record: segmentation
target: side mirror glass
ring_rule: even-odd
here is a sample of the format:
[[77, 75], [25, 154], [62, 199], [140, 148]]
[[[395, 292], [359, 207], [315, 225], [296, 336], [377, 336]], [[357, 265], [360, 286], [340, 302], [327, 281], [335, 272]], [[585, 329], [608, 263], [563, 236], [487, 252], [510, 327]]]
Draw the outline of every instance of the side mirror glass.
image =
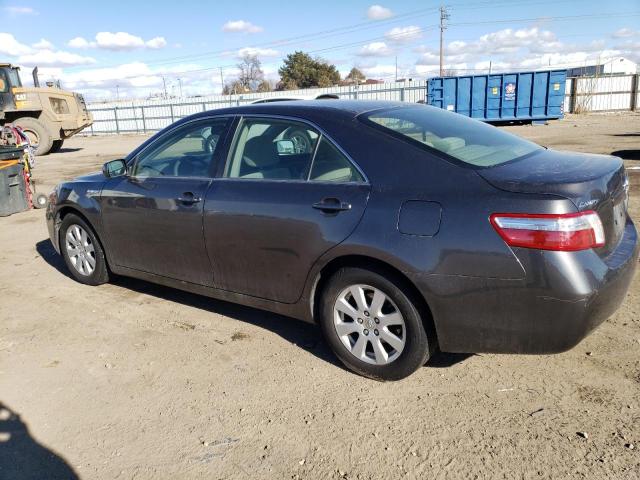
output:
[[280, 140], [276, 142], [277, 150], [278, 154], [283, 155], [287, 155], [294, 154], [295, 152], [294, 145], [292, 141], [290, 140]]
[[116, 159], [118, 160], [113, 160], [108, 162], [103, 165], [102, 170], [104, 176], [108, 178], [120, 176], [125, 175], [127, 170], [127, 166], [124, 160], [120, 159]]

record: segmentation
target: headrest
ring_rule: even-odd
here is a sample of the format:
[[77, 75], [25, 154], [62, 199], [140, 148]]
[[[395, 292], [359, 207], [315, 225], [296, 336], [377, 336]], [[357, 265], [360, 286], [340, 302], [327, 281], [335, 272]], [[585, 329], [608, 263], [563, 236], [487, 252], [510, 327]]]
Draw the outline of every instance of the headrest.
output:
[[270, 139], [260, 136], [251, 139], [246, 143], [243, 155], [244, 160], [247, 165], [258, 168], [271, 166], [277, 164], [279, 161], [276, 146]]
[[446, 137], [439, 140], [434, 141], [433, 144], [434, 148], [446, 153], [447, 152], [455, 150], [461, 148], [465, 146], [465, 140], [461, 138], [457, 137]]

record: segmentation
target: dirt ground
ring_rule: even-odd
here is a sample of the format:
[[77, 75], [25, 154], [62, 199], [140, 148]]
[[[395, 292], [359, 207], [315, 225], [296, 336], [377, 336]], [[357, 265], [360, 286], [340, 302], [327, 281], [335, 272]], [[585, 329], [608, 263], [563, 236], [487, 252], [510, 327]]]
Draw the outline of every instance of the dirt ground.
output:
[[[572, 351], [554, 356], [467, 355], [440, 354], [412, 377], [397, 383], [377, 383], [343, 370], [323, 342], [316, 327], [279, 316], [125, 278], [97, 288], [73, 282], [49, 243], [42, 211], [33, 210], [0, 220], [0, 479], [24, 479], [305, 478], [389, 479], [394, 478], [583, 478], [640, 479], [640, 274], [620, 310]], [[640, 166], [640, 115], [574, 116], [545, 126], [508, 127], [516, 133], [555, 148], [622, 155], [629, 167]], [[97, 169], [104, 161], [122, 156], [145, 138], [140, 136], [71, 138], [60, 153], [40, 158], [35, 177], [48, 189], [58, 181]], [[640, 223], [640, 170], [632, 170], [631, 215]]]

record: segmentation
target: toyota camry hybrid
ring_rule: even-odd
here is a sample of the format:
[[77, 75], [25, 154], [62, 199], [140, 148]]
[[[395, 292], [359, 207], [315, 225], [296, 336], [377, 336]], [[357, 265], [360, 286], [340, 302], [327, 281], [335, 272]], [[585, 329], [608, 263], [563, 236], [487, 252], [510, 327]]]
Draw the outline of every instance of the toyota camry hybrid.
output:
[[405, 377], [427, 362], [432, 352], [556, 353], [570, 349], [621, 306], [638, 262], [638, 234], [627, 213], [628, 183], [622, 161], [616, 157], [552, 151], [478, 121], [432, 107], [402, 103], [335, 100], [266, 103], [204, 112], [181, 120], [153, 136], [124, 159], [106, 163], [102, 171], [59, 184], [51, 195], [46, 217], [51, 240], [75, 279], [89, 285], [103, 284], [113, 274], [129, 276], [318, 323], [330, 347], [347, 367], [367, 377], [391, 381]]

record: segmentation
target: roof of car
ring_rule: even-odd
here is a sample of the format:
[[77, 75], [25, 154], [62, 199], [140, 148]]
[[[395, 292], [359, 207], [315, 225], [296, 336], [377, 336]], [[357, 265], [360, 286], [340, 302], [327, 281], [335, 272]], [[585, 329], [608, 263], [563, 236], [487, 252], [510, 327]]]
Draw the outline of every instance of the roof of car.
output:
[[[228, 113], [240, 114], [261, 113], [299, 115], [324, 112], [331, 114], [341, 113], [349, 116], [354, 117], [365, 112], [387, 108], [416, 105], [404, 102], [386, 101], [353, 100], [333, 99], [319, 100], [308, 100], [282, 101], [246, 105], [213, 110], [213, 112], [221, 114]], [[204, 112], [199, 115], [205, 115], [212, 112]]]

